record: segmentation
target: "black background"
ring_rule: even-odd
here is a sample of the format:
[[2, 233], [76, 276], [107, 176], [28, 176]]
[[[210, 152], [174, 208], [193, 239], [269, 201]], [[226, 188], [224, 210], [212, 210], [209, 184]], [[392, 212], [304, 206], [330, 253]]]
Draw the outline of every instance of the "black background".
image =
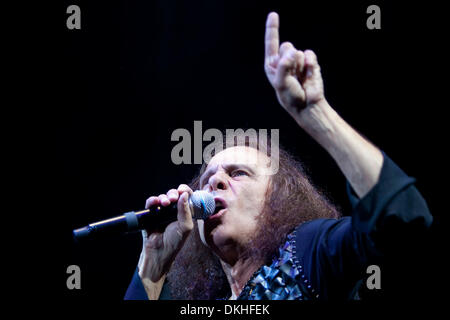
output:
[[[442, 120], [441, 84], [435, 75], [440, 67], [437, 48], [444, 40], [437, 16], [442, 9], [430, 3], [420, 6], [408, 2], [368, 1], [184, 1], [160, 0], [156, 1], [64, 1], [52, 7], [52, 29], [58, 31], [47, 57], [52, 73], [44, 74], [41, 93], [46, 99], [39, 110], [39, 133], [33, 155], [38, 163], [43, 205], [38, 210], [46, 213], [44, 227], [46, 255], [38, 258], [48, 273], [44, 280], [53, 285], [47, 297], [64, 301], [118, 301], [122, 299], [137, 263], [141, 247], [140, 233], [78, 247], [72, 242], [71, 231], [86, 224], [143, 207], [146, 199], [190, 181], [199, 168], [194, 165], [174, 166], [170, 157], [172, 148], [171, 133], [178, 128], [186, 128], [193, 134], [194, 121], [202, 121], [204, 131], [209, 128], [253, 128], [280, 129], [280, 143], [302, 160], [315, 183], [348, 215], [350, 208], [345, 192], [345, 179], [329, 155], [306, 134], [282, 108], [265, 76], [263, 67], [265, 18], [271, 10], [280, 14], [280, 42], [290, 41], [299, 49], [315, 50], [321, 66], [327, 100], [346, 121], [383, 150], [408, 174], [418, 179], [416, 185], [426, 200], [435, 218], [429, 237], [399, 264], [392, 265], [385, 273], [382, 293], [373, 293], [374, 300], [389, 301], [397, 299], [435, 300], [440, 296], [435, 290], [445, 278], [445, 267], [439, 253], [444, 249], [439, 235], [442, 228], [441, 194], [438, 188], [444, 173], [439, 164], [443, 151]], [[68, 290], [66, 286], [66, 268], [73, 264], [80, 265], [82, 273], [82, 290]], [[68, 30], [66, 9], [72, 3], [81, 7], [81, 30]], [[368, 30], [366, 9], [372, 3], [381, 7], [381, 30]]]

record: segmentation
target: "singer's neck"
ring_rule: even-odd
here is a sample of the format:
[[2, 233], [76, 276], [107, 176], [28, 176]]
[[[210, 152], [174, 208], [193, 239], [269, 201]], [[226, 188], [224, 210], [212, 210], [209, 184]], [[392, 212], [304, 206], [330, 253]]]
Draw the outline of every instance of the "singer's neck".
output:
[[240, 294], [246, 284], [253, 274], [261, 265], [260, 263], [248, 258], [249, 259], [240, 259], [236, 261], [233, 265], [231, 265], [221, 260], [222, 267], [225, 273], [231, 289], [232, 294], [230, 300], [236, 300]]

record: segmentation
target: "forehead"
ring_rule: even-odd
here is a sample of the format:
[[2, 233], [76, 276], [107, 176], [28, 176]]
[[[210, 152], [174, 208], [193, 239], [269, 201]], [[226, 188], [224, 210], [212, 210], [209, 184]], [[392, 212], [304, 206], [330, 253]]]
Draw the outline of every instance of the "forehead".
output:
[[208, 164], [207, 170], [213, 167], [220, 165], [245, 165], [254, 168], [266, 168], [271, 159], [268, 156], [262, 152], [254, 148], [245, 146], [237, 146], [228, 148], [220, 152], [213, 157]]

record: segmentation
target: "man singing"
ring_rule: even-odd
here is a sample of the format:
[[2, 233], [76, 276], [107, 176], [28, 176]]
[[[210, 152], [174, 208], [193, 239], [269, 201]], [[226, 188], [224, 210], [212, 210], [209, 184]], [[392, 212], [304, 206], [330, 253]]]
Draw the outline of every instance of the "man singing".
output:
[[[348, 125], [325, 100], [321, 71], [315, 54], [312, 50], [299, 51], [289, 41], [279, 45], [279, 16], [275, 13], [269, 13], [266, 24], [265, 47], [265, 72], [276, 93], [279, 102], [303, 129], [331, 155], [347, 179], [347, 191], [353, 206], [352, 216], [342, 218], [336, 208], [313, 187], [299, 163], [283, 150], [279, 150], [277, 174], [268, 173], [270, 146], [249, 147], [244, 145], [235, 145], [217, 153], [201, 170], [190, 186], [184, 184], [161, 195], [147, 199], [146, 207], [157, 205], [167, 206], [174, 202], [178, 202], [178, 220], [167, 226], [163, 232], [143, 231], [143, 247], [136, 272], [124, 299], [249, 299], [345, 300], [357, 298], [359, 281], [365, 276], [368, 265], [377, 264], [398, 240], [393, 230], [427, 229], [433, 221], [425, 201], [414, 186], [415, 180], [407, 175], [385, 154]], [[212, 193], [216, 202], [216, 212], [206, 220], [193, 221], [187, 199], [196, 188]]]

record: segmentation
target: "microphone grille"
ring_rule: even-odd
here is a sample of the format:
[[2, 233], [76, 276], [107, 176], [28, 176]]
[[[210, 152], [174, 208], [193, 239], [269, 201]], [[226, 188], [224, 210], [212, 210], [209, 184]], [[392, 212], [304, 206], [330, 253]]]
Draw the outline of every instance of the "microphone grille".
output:
[[198, 219], [205, 219], [214, 213], [215, 208], [215, 204], [214, 197], [210, 193], [206, 191], [198, 190], [191, 195], [190, 200], [192, 205], [193, 213], [193, 218]]

